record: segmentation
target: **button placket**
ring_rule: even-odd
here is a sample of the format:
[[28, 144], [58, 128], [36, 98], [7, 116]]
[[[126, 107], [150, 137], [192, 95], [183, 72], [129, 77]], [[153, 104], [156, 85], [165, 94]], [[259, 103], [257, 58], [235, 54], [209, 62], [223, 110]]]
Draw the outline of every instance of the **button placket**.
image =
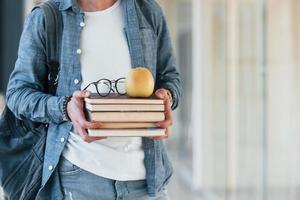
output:
[[74, 79], [74, 84], [76, 84], [77, 85], [80, 81], [78, 79]]
[[79, 56], [82, 52], [82, 51], [80, 48], [76, 50], [76, 52]]
[[61, 143], [64, 143], [65, 142], [65, 138], [62, 137], [60, 140]]
[[[81, 35], [81, 31], [84, 26], [85, 26], [84, 17], [84, 13], [80, 13], [80, 18], [79, 16], [80, 20], [79, 26], [81, 27], [80, 32]], [[78, 55], [82, 54], [82, 49], [80, 48], [79, 47], [76, 51], [76, 52]], [[78, 46], [80, 46], [79, 44]]]
[[52, 171], [53, 170], [53, 166], [51, 164], [48, 168], [49, 171]]

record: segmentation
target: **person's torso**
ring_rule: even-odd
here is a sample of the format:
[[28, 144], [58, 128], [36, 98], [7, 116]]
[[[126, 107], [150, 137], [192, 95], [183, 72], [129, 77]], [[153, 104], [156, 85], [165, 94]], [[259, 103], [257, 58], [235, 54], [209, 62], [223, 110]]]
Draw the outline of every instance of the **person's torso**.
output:
[[[58, 4], [63, 17], [64, 27], [61, 48], [60, 71], [56, 96], [67, 96], [72, 95], [74, 91], [81, 89], [82, 80], [80, 58], [78, 51], [81, 47], [80, 39], [83, 28], [81, 24], [84, 20], [84, 13], [80, 11], [79, 7], [71, 0], [55, 0]], [[139, 22], [138, 33], [134, 33], [130, 41], [128, 35], [134, 32], [126, 23], [125, 27], [125, 31], [130, 53], [132, 63], [132, 67], [138, 67], [140, 63], [149, 68], [155, 79], [157, 70], [157, 54], [159, 42], [154, 28], [158, 28], [154, 24], [160, 22], [162, 16], [155, 14], [161, 12], [154, 1], [140, 1], [132, 3], [126, 0], [121, 0], [122, 10], [126, 10], [127, 5], [131, 10], [134, 6], [138, 11], [134, 12], [130, 14], [137, 15]], [[162, 141], [154, 141], [143, 137], [143, 145], [145, 156], [144, 160], [149, 193], [153, 195], [168, 181], [172, 172], [172, 167], [167, 157], [164, 146]], [[59, 124], [49, 124], [45, 154], [42, 183], [42, 191], [47, 191], [44, 187], [48, 183], [52, 174], [54, 180], [53, 184], [58, 184], [58, 179], [53, 172], [58, 163], [69, 137], [69, 133], [72, 128], [72, 124], [66, 122]], [[136, 38], [138, 38], [137, 35], [141, 36], [141, 41], [143, 57], [140, 58], [140, 53], [130, 42]], [[127, 19], [130, 12], [124, 12]], [[164, 50], [160, 50], [160, 53], [164, 53]], [[39, 27], [32, 27], [38, 30]], [[138, 61], [138, 57], [141, 61]], [[58, 193], [54, 195], [60, 195]]]
[[[125, 77], [131, 68], [131, 63], [129, 50], [124, 31], [124, 26], [123, 15], [119, 0], [113, 6], [102, 11], [92, 12], [85, 12], [83, 28], [81, 36], [81, 51], [80, 55], [82, 82], [81, 90], [88, 85], [101, 79], [117, 80], [118, 78]], [[142, 141], [141, 137], [109, 137], [106, 139], [88, 143], [84, 142], [75, 131], [71, 132], [62, 156], [79, 167], [96, 175], [115, 180], [123, 181], [134, 180], [140, 180], [145, 179], [144, 154], [142, 146]], [[96, 94], [97, 90], [102, 93], [106, 92], [100, 85], [96, 90], [95, 85], [91, 85], [86, 89]]]

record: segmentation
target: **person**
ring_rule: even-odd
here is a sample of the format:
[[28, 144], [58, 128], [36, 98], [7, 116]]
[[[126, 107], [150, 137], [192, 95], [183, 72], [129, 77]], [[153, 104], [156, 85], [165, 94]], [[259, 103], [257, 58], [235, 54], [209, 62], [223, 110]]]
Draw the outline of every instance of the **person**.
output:
[[[173, 171], [163, 142], [169, 135], [169, 128], [172, 124], [172, 110], [178, 106], [181, 93], [181, 82], [171, 43], [166, 20], [159, 5], [153, 0], [55, 0], [62, 15], [64, 26], [61, 48], [60, 70], [57, 91], [55, 96], [46, 94], [43, 84], [47, 77], [45, 64], [46, 60], [45, 52], [45, 19], [41, 9], [34, 9], [26, 20], [20, 42], [17, 62], [9, 81], [6, 96], [8, 106], [19, 119], [27, 118], [35, 121], [49, 124], [45, 151], [42, 184], [36, 199], [68, 199], [72, 200], [93, 199], [102, 200], [119, 199], [142, 200], [151, 199], [162, 200], [169, 199], [166, 188]], [[93, 90], [92, 86], [88, 91], [81, 91], [84, 87], [100, 78], [115, 80], [126, 75], [130, 68], [142, 64], [151, 71], [155, 79], [155, 95], [164, 100], [165, 108], [165, 120], [157, 123], [157, 126], [166, 129], [166, 136], [149, 138], [145, 137], [111, 138], [89, 137], [86, 129], [101, 128], [101, 123], [87, 121], [84, 114], [84, 98], [89, 97]], [[126, 21], [126, 17], [133, 22], [136, 16], [139, 26], [136, 34]], [[128, 40], [129, 36], [136, 38], [141, 37], [141, 51]], [[137, 59], [140, 55], [142, 58], [143, 64]]]

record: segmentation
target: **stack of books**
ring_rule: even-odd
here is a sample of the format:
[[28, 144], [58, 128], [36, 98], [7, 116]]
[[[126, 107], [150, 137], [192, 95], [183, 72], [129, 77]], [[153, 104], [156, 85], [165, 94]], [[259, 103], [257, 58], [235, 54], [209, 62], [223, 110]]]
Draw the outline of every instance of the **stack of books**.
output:
[[101, 122], [101, 129], [88, 129], [89, 136], [122, 137], [137, 137], [162, 136], [165, 134], [165, 130], [161, 128], [157, 128], [156, 123], [165, 119], [164, 110], [164, 105], [163, 100], [157, 98], [153, 96], [146, 98], [132, 98], [125, 95], [121, 96], [116, 94], [111, 94], [105, 97], [102, 97], [97, 94], [92, 94], [89, 98], [85, 98], [85, 103], [87, 119], [91, 121]]

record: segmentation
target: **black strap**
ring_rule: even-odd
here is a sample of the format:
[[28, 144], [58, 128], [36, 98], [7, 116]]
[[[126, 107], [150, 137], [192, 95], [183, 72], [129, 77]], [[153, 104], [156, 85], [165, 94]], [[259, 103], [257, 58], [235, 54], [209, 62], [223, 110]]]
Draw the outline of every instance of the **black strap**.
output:
[[63, 23], [62, 15], [54, 1], [50, 0], [40, 5], [40, 8], [42, 8], [44, 12], [45, 18], [45, 22], [46, 28], [45, 26], [46, 34], [46, 46], [47, 66], [47, 70], [48, 74], [47, 81], [47, 92], [54, 95], [56, 92], [57, 85], [59, 77], [59, 73], [60, 67], [59, 69], [60, 55], [61, 43], [62, 39]]

